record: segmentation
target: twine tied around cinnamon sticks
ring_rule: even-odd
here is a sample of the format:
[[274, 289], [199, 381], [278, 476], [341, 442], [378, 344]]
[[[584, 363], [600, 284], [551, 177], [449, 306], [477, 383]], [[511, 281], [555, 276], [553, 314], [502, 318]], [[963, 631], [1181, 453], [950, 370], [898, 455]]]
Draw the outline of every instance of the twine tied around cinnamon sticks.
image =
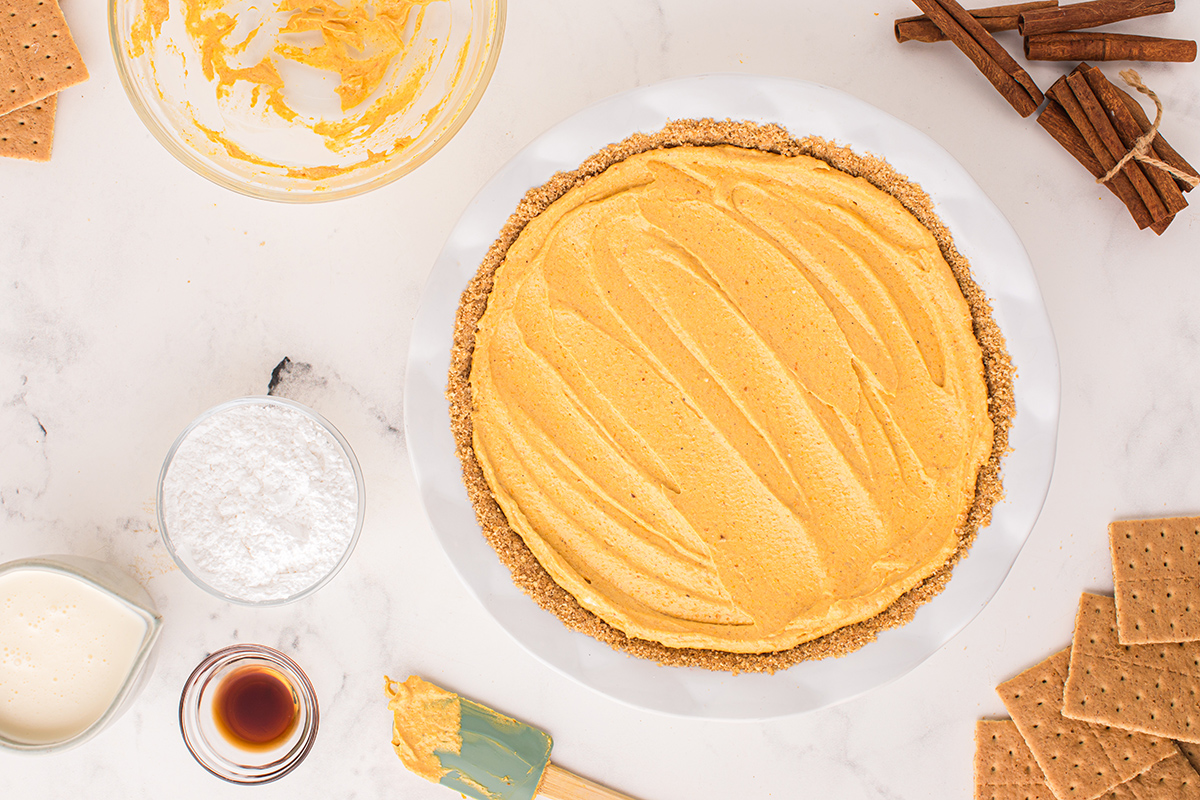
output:
[[1137, 139], [1127, 153], [1104, 175], [1097, 179], [1097, 183], [1104, 184], [1111, 180], [1133, 159], [1150, 166], [1161, 169], [1194, 188], [1200, 185], [1200, 179], [1169, 164], [1154, 157], [1150, 152], [1152, 142], [1158, 135], [1158, 131], [1163, 115], [1163, 104], [1154, 91], [1145, 85], [1136, 70], [1129, 69], [1119, 72], [1120, 77], [1130, 86], [1151, 99], [1156, 106], [1156, 116], [1149, 129]]

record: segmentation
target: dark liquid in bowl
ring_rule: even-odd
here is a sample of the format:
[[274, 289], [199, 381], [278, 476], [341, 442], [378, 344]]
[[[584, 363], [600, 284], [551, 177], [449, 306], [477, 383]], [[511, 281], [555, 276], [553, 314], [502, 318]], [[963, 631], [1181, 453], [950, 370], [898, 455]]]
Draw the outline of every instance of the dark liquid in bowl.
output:
[[295, 729], [299, 716], [298, 699], [292, 686], [285, 676], [271, 668], [257, 665], [239, 667], [223, 678], [214, 695], [213, 712], [216, 726], [231, 743], [249, 750], [267, 750], [284, 743]]

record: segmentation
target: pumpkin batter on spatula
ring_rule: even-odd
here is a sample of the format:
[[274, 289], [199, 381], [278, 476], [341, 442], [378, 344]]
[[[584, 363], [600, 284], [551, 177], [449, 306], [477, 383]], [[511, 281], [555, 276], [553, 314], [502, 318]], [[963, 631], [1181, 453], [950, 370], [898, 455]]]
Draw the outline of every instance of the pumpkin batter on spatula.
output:
[[393, 745], [401, 760], [412, 772], [477, 800], [531, 800], [536, 797], [546, 800], [634, 800], [628, 796], [590, 781], [550, 763], [551, 737], [545, 732], [448, 691], [413, 675], [402, 683], [385, 678], [385, 689], [393, 715]]

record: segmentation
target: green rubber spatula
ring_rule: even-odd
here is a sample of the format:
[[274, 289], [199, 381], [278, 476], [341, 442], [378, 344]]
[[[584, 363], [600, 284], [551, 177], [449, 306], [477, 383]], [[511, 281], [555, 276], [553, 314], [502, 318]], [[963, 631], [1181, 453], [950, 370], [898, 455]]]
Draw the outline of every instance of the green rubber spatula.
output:
[[576, 775], [549, 762], [552, 740], [547, 733], [434, 685], [415, 675], [400, 683], [385, 677], [385, 689], [393, 715], [393, 745], [403, 764], [416, 774], [478, 800], [634, 800], [629, 796]]

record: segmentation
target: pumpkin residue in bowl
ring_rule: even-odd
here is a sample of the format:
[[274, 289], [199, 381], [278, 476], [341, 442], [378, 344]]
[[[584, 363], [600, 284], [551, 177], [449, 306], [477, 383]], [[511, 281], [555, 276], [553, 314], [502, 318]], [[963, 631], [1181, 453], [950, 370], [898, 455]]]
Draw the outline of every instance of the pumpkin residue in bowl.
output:
[[145, 0], [128, 36], [128, 55], [134, 59], [149, 59], [159, 98], [187, 117], [196, 131], [194, 145], [206, 140], [232, 158], [299, 178], [318, 180], [381, 162], [416, 141], [437, 119], [462, 78], [471, 39], [469, 3], [430, 0], [279, 0], [263, 7], [251, 0]]

